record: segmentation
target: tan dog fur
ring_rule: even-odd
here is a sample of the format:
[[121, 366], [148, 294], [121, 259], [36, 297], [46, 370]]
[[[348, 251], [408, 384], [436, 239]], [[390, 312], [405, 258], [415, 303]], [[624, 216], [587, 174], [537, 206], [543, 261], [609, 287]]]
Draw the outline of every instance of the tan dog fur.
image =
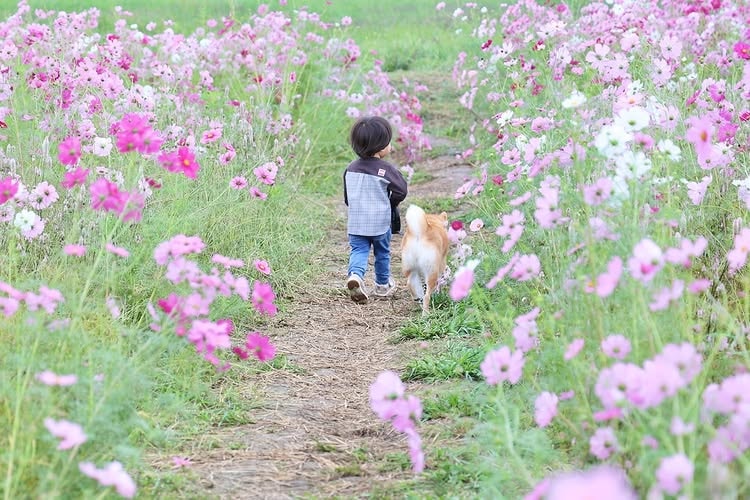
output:
[[[436, 289], [438, 281], [445, 270], [447, 256], [450, 244], [447, 233], [448, 220], [445, 211], [438, 215], [426, 214], [423, 209], [415, 205], [410, 205], [406, 213], [406, 228], [401, 243], [402, 268], [413, 296], [422, 300], [423, 315], [429, 311], [430, 297]], [[423, 283], [426, 283], [426, 290], [423, 290]]]

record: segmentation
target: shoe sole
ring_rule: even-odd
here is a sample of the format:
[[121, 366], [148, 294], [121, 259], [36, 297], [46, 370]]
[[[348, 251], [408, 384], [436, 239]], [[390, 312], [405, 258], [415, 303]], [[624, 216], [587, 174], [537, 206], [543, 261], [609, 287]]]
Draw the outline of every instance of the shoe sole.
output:
[[358, 304], [362, 304], [367, 302], [368, 298], [362, 289], [358, 281], [354, 280], [350, 280], [347, 282], [347, 286], [351, 300]]

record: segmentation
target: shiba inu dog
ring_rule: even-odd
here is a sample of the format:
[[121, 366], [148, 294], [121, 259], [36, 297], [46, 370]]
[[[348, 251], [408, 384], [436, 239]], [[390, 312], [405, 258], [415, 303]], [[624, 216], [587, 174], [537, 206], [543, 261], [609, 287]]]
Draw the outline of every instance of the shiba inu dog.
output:
[[406, 277], [413, 296], [422, 302], [423, 315], [429, 311], [430, 297], [437, 287], [438, 281], [445, 271], [447, 256], [450, 244], [447, 233], [448, 220], [445, 211], [438, 215], [426, 214], [423, 209], [415, 205], [410, 205], [405, 214], [406, 227], [401, 243], [402, 268]]

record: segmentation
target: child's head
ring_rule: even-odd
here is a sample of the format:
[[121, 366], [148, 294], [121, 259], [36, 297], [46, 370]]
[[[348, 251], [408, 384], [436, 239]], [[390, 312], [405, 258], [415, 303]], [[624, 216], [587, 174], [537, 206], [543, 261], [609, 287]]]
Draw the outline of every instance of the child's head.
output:
[[391, 142], [392, 136], [392, 130], [391, 126], [387, 120], [378, 116], [369, 116], [358, 119], [351, 128], [350, 137], [350, 143], [355, 153], [361, 158], [366, 158], [374, 156], [378, 153], [387, 149]]

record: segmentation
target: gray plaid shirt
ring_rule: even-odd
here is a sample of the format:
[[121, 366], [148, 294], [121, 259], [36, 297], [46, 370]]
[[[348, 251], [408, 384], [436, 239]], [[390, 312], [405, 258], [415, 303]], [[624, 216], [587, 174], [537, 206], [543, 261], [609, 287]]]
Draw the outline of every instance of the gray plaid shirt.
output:
[[344, 201], [348, 208], [348, 217], [347, 230], [348, 234], [364, 236], [377, 236], [387, 232], [391, 224], [391, 207], [396, 207], [407, 195], [407, 185], [403, 176], [397, 168], [389, 163], [376, 157], [355, 159], [347, 168], [344, 173]]

